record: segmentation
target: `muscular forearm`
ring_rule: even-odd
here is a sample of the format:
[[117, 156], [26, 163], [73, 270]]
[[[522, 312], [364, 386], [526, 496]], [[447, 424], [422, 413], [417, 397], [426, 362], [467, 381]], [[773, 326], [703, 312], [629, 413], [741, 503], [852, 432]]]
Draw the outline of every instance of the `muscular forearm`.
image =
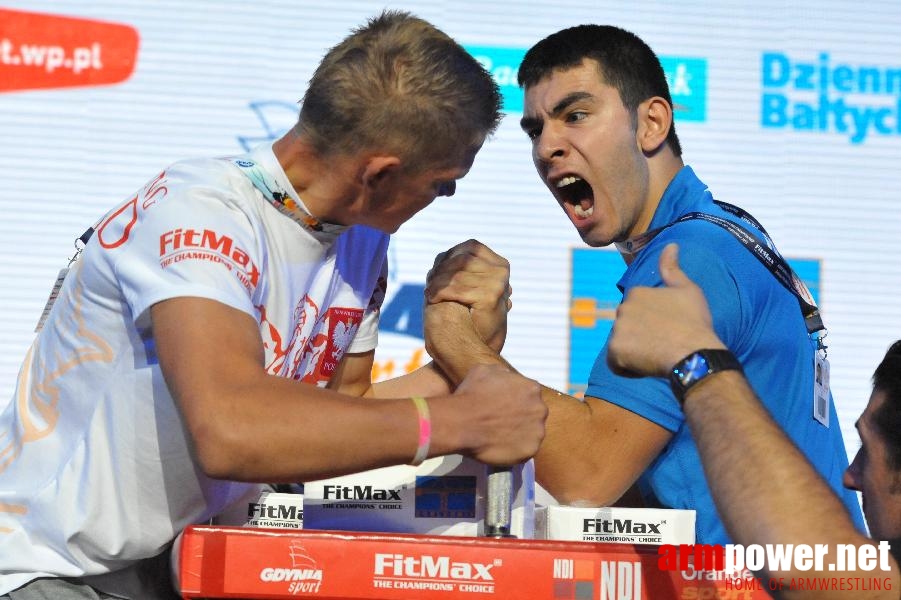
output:
[[[233, 377], [220, 386], [203, 381], [201, 396], [193, 396], [184, 390], [176, 391], [202, 467], [209, 476], [225, 479], [268, 482], [304, 481], [411, 462], [417, 450], [420, 438], [420, 414], [409, 398], [375, 400], [355, 397], [266, 374], [259, 379]], [[428, 457], [459, 453], [489, 464], [513, 465], [534, 456], [543, 435], [546, 410], [539, 396], [537, 383], [496, 367], [476, 367], [452, 394], [428, 397], [431, 431]]]
[[[255, 320], [240, 311], [211, 300], [187, 297], [163, 301], [152, 307], [153, 335], [161, 372], [180, 413], [201, 469], [214, 478], [264, 482], [301, 481], [411, 462], [420, 444], [420, 413], [408, 397], [378, 401], [358, 396], [369, 390], [373, 351], [345, 356], [330, 382], [332, 390], [268, 374], [264, 368], [264, 350]], [[433, 369], [422, 370], [407, 380], [421, 379], [416, 395], [427, 396], [431, 417], [430, 456], [454, 453], [467, 455], [490, 464], [514, 464], [534, 455], [543, 435], [546, 410], [539, 397], [537, 384], [497, 366], [473, 368], [450, 395], [446, 383]]]
[[[561, 503], [606, 506], [618, 500], [662, 449], [671, 437], [670, 432], [631, 412], [596, 398], [586, 398], [585, 402], [542, 385], [541, 396], [548, 409], [545, 437], [535, 458], [536, 476], [540, 484]], [[427, 349], [451, 381], [460, 381], [472, 367], [481, 364], [500, 364], [515, 370], [506, 360], [483, 342], [476, 332], [466, 307], [449, 303], [428, 307], [427, 321], [441, 311], [441, 329], [434, 327], [427, 339]]]
[[544, 387], [542, 397], [550, 409], [545, 440], [535, 458], [537, 479], [560, 503], [587, 506], [608, 506], [620, 499], [671, 438], [671, 432], [625, 409], [600, 399], [588, 397], [583, 401]]
[[607, 506], [616, 500], [621, 493], [620, 486], [614, 484], [605, 472], [611, 464], [602, 448], [604, 440], [598, 435], [603, 423], [597, 421], [593, 408], [595, 401], [582, 401], [548, 388], [543, 388], [542, 397], [549, 408], [549, 416], [546, 426], [547, 434], [535, 458], [537, 480], [557, 501], [564, 505]]
[[449, 394], [455, 389], [456, 385], [452, 383], [449, 377], [432, 361], [409, 373], [383, 381], [372, 384], [370, 391], [366, 395], [378, 398], [395, 398], [407, 396], [431, 396]]
[[485, 344], [475, 329], [467, 307], [453, 302], [445, 302], [430, 306], [426, 310], [426, 349], [451, 385], [456, 386], [474, 366], [482, 364], [487, 365], [502, 365], [513, 370], [500, 354]]
[[[604, 445], [611, 440], [598, 433], [603, 429], [602, 418], [597, 420], [591, 406], [598, 401], [584, 402], [542, 385], [540, 394], [549, 411], [545, 437], [535, 459], [537, 481], [561, 504], [605, 506], [617, 500], [633, 481], [621, 481], [610, 473], [620, 463], [610, 460], [610, 453]], [[478, 364], [502, 364], [513, 370], [507, 361], [480, 342], [472, 342], [468, 348], [461, 348], [452, 354], [449, 360], [439, 360], [442, 370], [447, 372], [451, 380], [461, 380], [472, 367]]]
[[[182, 410], [187, 416], [198, 457], [204, 470], [213, 477], [236, 480], [277, 482], [303, 481], [407, 462], [413, 458], [418, 442], [418, 417], [413, 403], [406, 398], [376, 402], [371, 399], [353, 397], [278, 377], [263, 375], [259, 379], [220, 387], [208, 387], [210, 397], [206, 399], [190, 392], [182, 392]], [[448, 438], [446, 429], [437, 426], [433, 433], [433, 447], [435, 451], [452, 447], [456, 441]], [[209, 409], [217, 411], [217, 418], [204, 418], [197, 413]]]
[[[837, 561], [835, 553], [838, 544], [864, 545], [873, 543], [856, 531], [842, 503], [770, 417], [740, 372], [722, 371], [687, 391], [685, 402], [685, 414], [700, 453], [707, 478], [720, 514], [731, 536], [738, 544], [826, 544], [829, 552], [823, 562], [824, 566]], [[841, 577], [894, 577], [894, 591], [871, 592], [855, 591], [855, 598], [898, 598], [898, 567], [892, 561], [892, 573], [868, 571], [841, 573]], [[783, 597], [805, 598], [847, 598], [847, 591], [784, 591]], [[768, 577], [835, 577], [836, 572], [789, 571], [764, 573]]]

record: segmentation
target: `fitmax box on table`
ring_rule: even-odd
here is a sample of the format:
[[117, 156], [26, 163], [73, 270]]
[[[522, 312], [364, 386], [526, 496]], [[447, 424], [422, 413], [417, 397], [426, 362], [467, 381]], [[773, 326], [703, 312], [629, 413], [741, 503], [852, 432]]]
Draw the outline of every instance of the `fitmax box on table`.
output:
[[[456, 454], [427, 460], [417, 467], [403, 465], [376, 469], [350, 475], [304, 483], [304, 528], [353, 531], [418, 533], [434, 535], [483, 536], [487, 497], [488, 465]], [[517, 537], [530, 539], [534, 534], [535, 487], [533, 462], [529, 462], [513, 467], [513, 494], [511, 516], [511, 533]]]
[[[267, 490], [233, 506], [215, 520], [215, 524], [275, 528], [412, 533], [435, 535], [477, 536], [484, 535], [484, 525], [489, 467], [477, 461], [456, 454], [427, 460], [417, 467], [403, 465], [372, 470], [345, 476], [304, 483], [302, 494], [277, 493]], [[532, 461], [513, 467], [513, 495], [511, 511], [511, 533], [517, 537], [530, 539], [534, 534], [535, 482]]]
[[695, 510], [614, 507], [588, 508], [566, 506], [544, 506], [536, 509], [536, 537], [540, 539], [658, 545], [669, 544], [695, 544]]

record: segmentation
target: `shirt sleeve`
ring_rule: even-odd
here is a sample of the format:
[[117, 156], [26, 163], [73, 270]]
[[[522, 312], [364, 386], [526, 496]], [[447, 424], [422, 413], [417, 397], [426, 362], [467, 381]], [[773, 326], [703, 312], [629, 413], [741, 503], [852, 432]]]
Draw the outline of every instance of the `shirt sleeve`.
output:
[[257, 318], [253, 298], [261, 283], [262, 250], [247, 215], [222, 200], [224, 192], [207, 189], [200, 191], [174, 186], [164, 198], [143, 209], [140, 195], [136, 196], [134, 206], [106, 218], [98, 228], [101, 244], [104, 237], [117, 240], [114, 263], [116, 277], [135, 324], [140, 327], [149, 324], [147, 313], [152, 304], [172, 298], [190, 296], [215, 300]]
[[[624, 297], [636, 286], [658, 287], [662, 286], [658, 265], [661, 252], [669, 242], [676, 241], [680, 246], [679, 260], [681, 269], [702, 288], [711, 310], [715, 330], [727, 346], [731, 347], [743, 323], [742, 308], [736, 278], [728, 263], [728, 252], [726, 257], [709, 243], [711, 236], [720, 237], [720, 232], [712, 230], [710, 224], [690, 222], [679, 226], [679, 237], [673, 235], [674, 228], [663, 233], [642, 251], [621, 281]], [[605, 343], [593, 365], [585, 395], [599, 398], [631, 411], [673, 432], [677, 431], [684, 423], [684, 415], [670, 388], [668, 380], [663, 378], [629, 378], [613, 374], [607, 363], [608, 343]], [[739, 250], [746, 252], [740, 245], [732, 241]], [[692, 240], [705, 239], [703, 244]]]
[[380, 318], [380, 311], [386, 295], [388, 270], [387, 257], [385, 253], [382, 257], [382, 265], [368, 305], [365, 311], [358, 331], [348, 348], [348, 353], [357, 353], [370, 351], [376, 347], [378, 342], [378, 330]]

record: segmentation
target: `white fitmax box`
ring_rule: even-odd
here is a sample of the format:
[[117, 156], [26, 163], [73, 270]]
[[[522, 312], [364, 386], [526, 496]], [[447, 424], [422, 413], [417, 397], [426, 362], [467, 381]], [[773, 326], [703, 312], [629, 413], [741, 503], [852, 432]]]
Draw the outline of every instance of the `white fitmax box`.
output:
[[251, 494], [247, 499], [235, 503], [213, 519], [212, 524], [265, 528], [304, 529], [304, 495], [299, 493], [270, 492], [268, 486], [264, 486], [262, 492]]
[[695, 544], [695, 510], [615, 507], [588, 508], [567, 506], [544, 506], [536, 509], [536, 535], [539, 539], [660, 545], [667, 544]]
[[[483, 536], [489, 466], [458, 454], [428, 459], [417, 467], [405, 465], [381, 468], [345, 476], [304, 483], [304, 529], [318, 529], [462, 536]], [[534, 533], [534, 509], [535, 487], [533, 462], [513, 466], [513, 497], [511, 513], [511, 534], [519, 538], [532, 538]]]

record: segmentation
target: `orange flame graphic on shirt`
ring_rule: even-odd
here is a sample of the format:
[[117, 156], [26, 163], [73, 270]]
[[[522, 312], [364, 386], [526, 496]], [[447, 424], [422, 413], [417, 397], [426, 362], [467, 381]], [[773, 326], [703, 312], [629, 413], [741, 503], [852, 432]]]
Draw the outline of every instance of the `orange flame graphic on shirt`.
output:
[[[43, 335], [52, 327], [74, 327], [74, 338], [84, 341], [82, 345], [76, 347], [68, 357], [55, 357], [55, 364], [51, 371], [45, 360], [35, 365], [34, 356], [42, 337], [37, 338], [27, 354], [17, 382], [15, 398], [21, 433], [18, 437], [9, 440], [10, 431], [0, 433], [0, 453], [0, 472], [4, 471], [20, 454], [24, 445], [45, 438], [55, 430], [60, 415], [59, 400], [61, 391], [56, 381], [74, 368], [89, 362], [112, 362], [115, 356], [112, 348], [98, 334], [86, 327], [83, 312], [84, 291], [82, 283], [79, 279], [73, 287], [70, 297], [71, 307], [66, 318], [57, 318], [45, 328]], [[77, 276], [77, 266], [68, 276]], [[56, 306], [57, 311], [63, 310], [63, 306]], [[64, 300], [62, 294], [57, 301]]]

